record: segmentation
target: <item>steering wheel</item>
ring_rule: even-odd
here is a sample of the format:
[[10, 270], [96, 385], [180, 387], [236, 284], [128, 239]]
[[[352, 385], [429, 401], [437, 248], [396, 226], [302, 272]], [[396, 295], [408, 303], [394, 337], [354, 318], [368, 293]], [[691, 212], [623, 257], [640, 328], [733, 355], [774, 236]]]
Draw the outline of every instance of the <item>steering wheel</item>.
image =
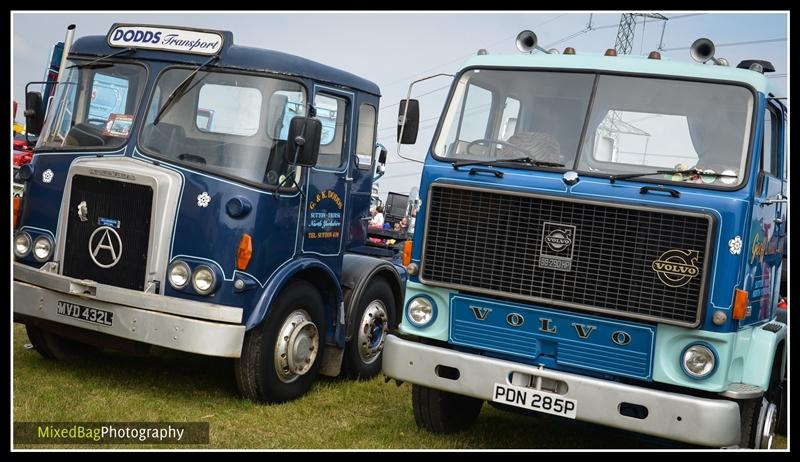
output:
[[107, 121], [103, 119], [97, 118], [87, 118], [85, 122], [88, 124], [93, 125], [98, 125], [102, 127], [104, 127]]
[[475, 140], [469, 143], [466, 148], [466, 154], [472, 154], [470, 150], [473, 146], [478, 145], [486, 145], [497, 144], [508, 147], [515, 150], [524, 155], [530, 155], [530, 152], [524, 149], [504, 141], [496, 139], [484, 138]]
[[206, 164], [206, 160], [202, 157], [197, 155], [187, 153], [183, 153], [178, 156], [179, 160], [198, 163], [204, 165]]

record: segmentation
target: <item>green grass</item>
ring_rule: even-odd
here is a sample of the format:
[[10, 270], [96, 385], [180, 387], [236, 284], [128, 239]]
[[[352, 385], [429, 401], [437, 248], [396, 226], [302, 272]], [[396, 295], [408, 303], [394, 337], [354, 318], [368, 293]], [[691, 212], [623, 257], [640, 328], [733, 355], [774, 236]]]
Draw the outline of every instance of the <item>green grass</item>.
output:
[[[133, 357], [107, 350], [89, 358], [65, 362], [45, 360], [35, 350], [23, 348], [29, 342], [23, 325], [14, 324], [14, 421], [51, 421], [70, 422], [117, 421], [208, 421], [210, 425], [210, 444], [196, 447], [229, 448], [359, 448], [363, 449], [572, 448], [666, 448], [662, 443], [600, 427], [546, 416], [530, 417], [503, 412], [485, 404], [477, 423], [469, 430], [457, 435], [440, 436], [421, 431], [416, 427], [411, 406], [410, 384], [396, 386], [394, 382], [385, 383], [382, 376], [369, 381], [350, 381], [321, 378], [307, 395], [293, 402], [277, 405], [259, 405], [241, 398], [236, 390], [232, 361], [187, 354], [156, 348], [148, 357]], [[166, 448], [162, 445], [116, 445], [128, 449], [140, 447]], [[16, 448], [57, 447], [53, 445], [17, 445]], [[779, 447], [786, 447], [786, 438], [778, 438]], [[83, 447], [78, 445], [63, 445], [70, 448]]]

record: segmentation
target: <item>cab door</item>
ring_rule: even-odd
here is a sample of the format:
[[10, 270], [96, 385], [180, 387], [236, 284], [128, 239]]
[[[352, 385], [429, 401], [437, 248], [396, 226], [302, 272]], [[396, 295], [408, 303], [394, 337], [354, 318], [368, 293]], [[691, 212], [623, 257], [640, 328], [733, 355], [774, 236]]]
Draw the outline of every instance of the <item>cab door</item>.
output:
[[783, 111], [781, 107], [771, 100], [767, 100], [761, 127], [762, 135], [759, 166], [749, 238], [746, 267], [748, 268], [745, 286], [749, 293], [749, 312], [743, 323], [747, 324], [774, 317], [778, 297], [781, 263], [785, 248], [786, 234], [786, 209], [784, 168], [783, 167], [785, 157], [782, 136], [785, 136]]
[[340, 270], [345, 218], [347, 211], [349, 194], [352, 180], [348, 175], [351, 160], [352, 130], [353, 93], [320, 85], [315, 85], [313, 104], [316, 111], [316, 116], [322, 123], [319, 157], [316, 166], [310, 169], [307, 182], [304, 221], [302, 227], [302, 252], [321, 259], [338, 274]]

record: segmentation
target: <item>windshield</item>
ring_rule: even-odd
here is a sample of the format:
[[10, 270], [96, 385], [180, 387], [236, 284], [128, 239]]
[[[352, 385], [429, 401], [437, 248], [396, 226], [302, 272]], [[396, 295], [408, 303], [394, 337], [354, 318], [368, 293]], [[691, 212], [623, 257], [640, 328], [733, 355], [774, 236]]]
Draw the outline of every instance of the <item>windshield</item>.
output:
[[434, 149], [436, 155], [448, 158], [480, 161], [529, 157], [534, 160], [571, 166], [574, 161], [592, 89], [594, 74], [493, 70], [470, 70], [463, 74], [457, 84]]
[[701, 170], [706, 173], [719, 173], [727, 176], [687, 174], [665, 174], [653, 177], [672, 182], [686, 182], [727, 187], [740, 185], [744, 178], [753, 106], [752, 93], [744, 87], [711, 83], [621, 76], [600, 75], [577, 169], [581, 171], [614, 174], [653, 172], [657, 170]]
[[[580, 172], [612, 175], [653, 172], [657, 170], [702, 170], [709, 175], [685, 174], [663, 174], [654, 177], [661, 181], [695, 183], [734, 188], [744, 180], [753, 109], [753, 97], [750, 91], [740, 86], [679, 80], [580, 73], [475, 69], [465, 72], [458, 81], [433, 147], [434, 155], [452, 160], [492, 161], [524, 158], [562, 165]], [[502, 164], [517, 168], [529, 168], [531, 163]], [[596, 83], [594, 97], [591, 90]]]
[[[160, 158], [188, 165], [194, 168], [256, 183], [276, 186], [293, 172], [284, 156], [289, 123], [292, 117], [305, 115], [306, 95], [300, 84], [291, 81], [257, 76], [199, 70], [182, 89], [175, 94], [169, 106], [162, 108], [174, 90], [192, 73], [194, 69], [174, 68], [166, 71], [159, 77], [140, 137], [140, 146], [146, 151]], [[155, 125], [156, 116], [160, 111], [160, 117]]]
[[132, 127], [135, 114], [145, 86], [146, 78], [146, 69], [140, 65], [104, 62], [91, 65], [81, 68], [74, 66], [80, 61], [68, 61], [68, 66], [49, 106], [42, 131], [37, 143], [37, 149], [72, 149], [79, 148], [108, 149], [118, 147], [126, 143]]

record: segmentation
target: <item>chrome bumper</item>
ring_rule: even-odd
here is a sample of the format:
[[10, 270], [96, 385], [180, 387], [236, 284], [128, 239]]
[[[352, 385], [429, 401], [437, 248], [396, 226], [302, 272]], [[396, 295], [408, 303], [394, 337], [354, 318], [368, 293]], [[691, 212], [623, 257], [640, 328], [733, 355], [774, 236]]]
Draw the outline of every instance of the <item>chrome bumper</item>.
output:
[[[14, 314], [29, 316], [167, 348], [205, 355], [239, 358], [246, 328], [241, 323], [242, 309], [152, 294], [79, 280], [14, 263], [14, 279], [13, 296]], [[108, 311], [113, 313], [113, 326], [105, 326], [58, 314], [57, 309], [58, 300]]]
[[[393, 335], [388, 335], [383, 354], [383, 373], [388, 377], [458, 394], [491, 401], [495, 383], [512, 385], [509, 378], [513, 372], [564, 382], [568, 388], [563, 396], [577, 401], [577, 420], [585, 421], [687, 443], [715, 447], [728, 447], [738, 444], [740, 437], [740, 417], [738, 404], [732, 401], [700, 398], [623, 384], [470, 354], [401, 339]], [[621, 415], [618, 408], [622, 402], [647, 407], [648, 415], [642, 419]], [[438, 376], [435, 369], [440, 365], [458, 369], [460, 376], [454, 380]]]

